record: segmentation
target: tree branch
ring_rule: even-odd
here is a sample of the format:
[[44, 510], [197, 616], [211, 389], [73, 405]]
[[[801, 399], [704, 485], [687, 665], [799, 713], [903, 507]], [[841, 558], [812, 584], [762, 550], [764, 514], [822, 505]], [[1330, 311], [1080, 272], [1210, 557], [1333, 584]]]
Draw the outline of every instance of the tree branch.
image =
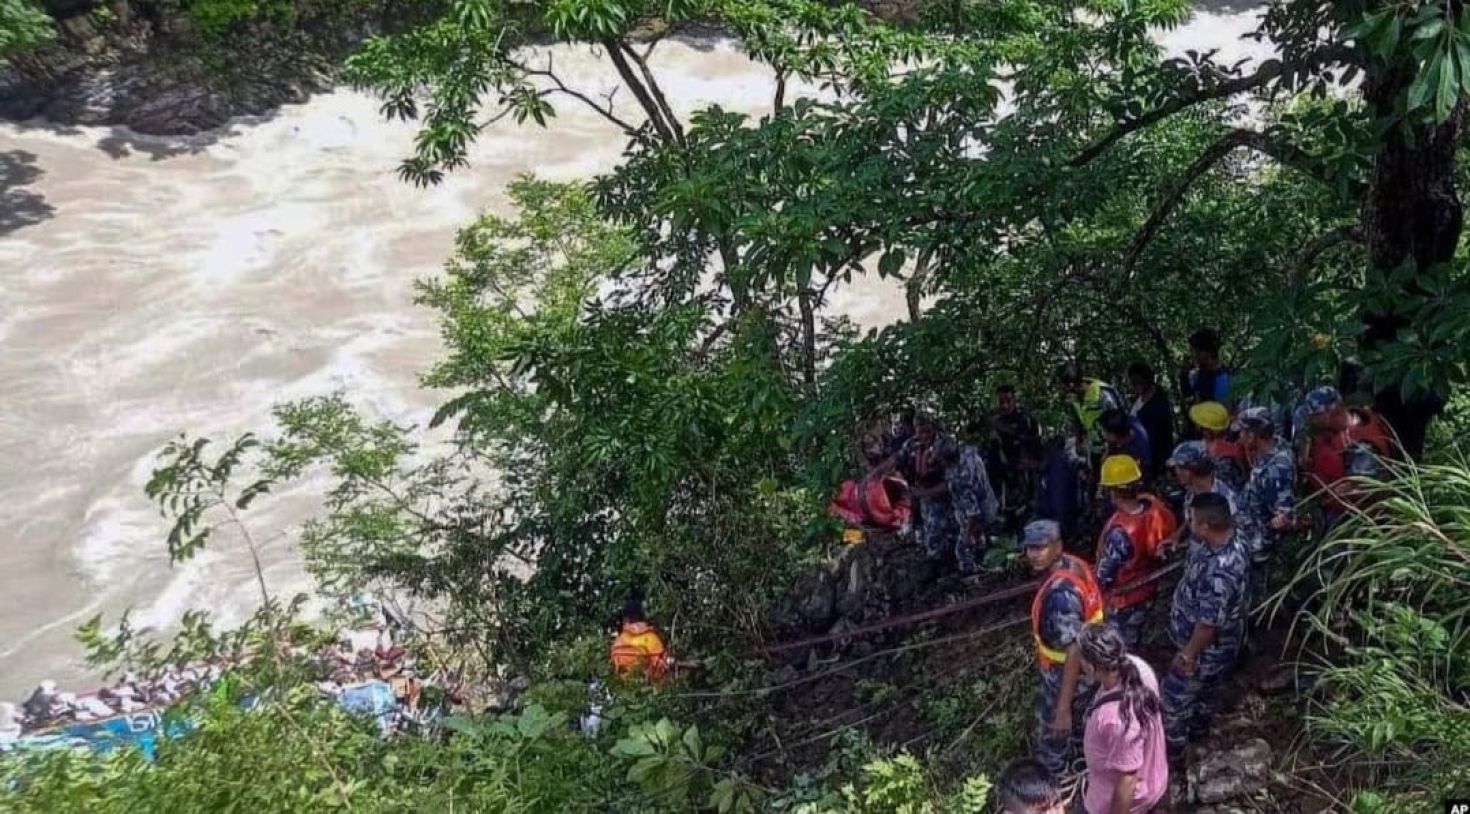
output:
[[776, 82], [773, 103], [773, 114], [778, 115], [785, 106], [785, 98], [787, 87], [787, 72], [783, 69], [776, 69]]
[[[560, 77], [555, 74], [552, 68], [551, 57], [548, 53], [547, 69], [534, 70], [515, 62], [509, 63], [528, 77], [542, 77], [548, 79], [555, 87], [555, 91], [576, 99], [631, 137], [635, 137], [640, 129], [614, 114], [610, 97], [607, 106], [600, 105], [589, 96], [566, 85]], [[495, 117], [493, 121], [503, 117], [503, 113]]]
[[658, 105], [677, 141], [682, 145], [685, 141], [685, 135], [682, 125], [663, 92], [656, 78], [648, 66], [646, 55], [641, 56], [631, 47], [621, 41], [617, 44], [622, 46], [625, 52], [639, 68], [649, 92]]
[[1110, 131], [1093, 143], [1070, 161], [1069, 165], [1075, 167], [1082, 166], [1097, 158], [1119, 140], [1136, 131], [1158, 122], [1172, 115], [1202, 102], [1226, 98], [1247, 91], [1262, 87], [1283, 75], [1291, 66], [1293, 72], [1297, 69], [1334, 62], [1348, 61], [1354, 56], [1351, 47], [1338, 45], [1322, 49], [1301, 62], [1289, 66], [1278, 60], [1269, 60], [1262, 63], [1254, 73], [1181, 95], [1140, 116], [1117, 123]]
[[1278, 140], [1265, 133], [1237, 128], [1227, 132], [1205, 150], [1176, 180], [1165, 196], [1161, 199], [1129, 245], [1124, 258], [1124, 274], [1130, 277], [1140, 256], [1154, 238], [1164, 222], [1182, 200], [1193, 183], [1231, 152], [1242, 147], [1248, 147], [1330, 185], [1335, 180], [1329, 169], [1314, 157], [1297, 146]]
[[1363, 243], [1363, 233], [1360, 225], [1352, 224], [1337, 227], [1318, 236], [1307, 243], [1288, 271], [1286, 281], [1287, 285], [1293, 288], [1299, 287], [1307, 273], [1323, 253], [1339, 245], [1346, 243]]
[[635, 74], [625, 55], [622, 43], [612, 39], [606, 39], [602, 43], [621, 78], [644, 109], [651, 125], [665, 142], [674, 142], [678, 141], [668, 122], [664, 119], [661, 108]]

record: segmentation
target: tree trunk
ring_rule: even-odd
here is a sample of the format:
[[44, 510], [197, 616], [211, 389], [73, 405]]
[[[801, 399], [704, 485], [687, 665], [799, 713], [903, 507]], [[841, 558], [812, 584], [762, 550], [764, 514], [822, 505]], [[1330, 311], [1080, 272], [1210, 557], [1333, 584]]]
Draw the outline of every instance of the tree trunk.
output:
[[810, 288], [802, 288], [798, 295], [801, 321], [802, 345], [802, 372], [805, 383], [809, 386], [814, 385], [816, 378], [816, 329], [814, 293]]
[[[1463, 211], [1455, 185], [1455, 156], [1464, 112], [1461, 104], [1446, 122], [1433, 127], [1398, 124], [1385, 135], [1385, 142], [1376, 158], [1361, 216], [1370, 265], [1369, 275], [1386, 276], [1407, 262], [1422, 270], [1452, 260], [1463, 228]], [[1444, 408], [1446, 394], [1428, 394], [1405, 400], [1396, 382], [1389, 386], [1380, 386], [1375, 394], [1375, 408], [1395, 429], [1408, 453], [1417, 458], [1422, 454], [1429, 424]], [[1377, 117], [1393, 118], [1395, 104], [1414, 77], [1412, 71], [1400, 69], [1369, 78], [1365, 85], [1365, 96]], [[1359, 345], [1367, 353], [1393, 341], [1411, 322], [1408, 314], [1392, 309], [1363, 313], [1364, 326]], [[1408, 298], [1423, 294], [1411, 277], [1404, 293]]]

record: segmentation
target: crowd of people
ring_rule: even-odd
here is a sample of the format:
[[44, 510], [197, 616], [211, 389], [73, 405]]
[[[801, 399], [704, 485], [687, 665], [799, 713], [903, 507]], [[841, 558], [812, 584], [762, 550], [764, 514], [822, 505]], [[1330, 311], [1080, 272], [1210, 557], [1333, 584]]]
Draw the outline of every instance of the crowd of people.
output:
[[[870, 469], [865, 479], [896, 477], [907, 484], [916, 537], [931, 560], [952, 559], [958, 572], [967, 575], [1008, 520], [1016, 524], [1025, 558], [1043, 580], [1031, 607], [1039, 679], [1033, 760], [1015, 771], [1017, 788], [1068, 776], [1077, 758], [1085, 758], [1087, 787], [1080, 806], [1091, 814], [1151, 811], [1163, 795], [1170, 766], [1181, 766], [1189, 744], [1208, 733], [1224, 683], [1241, 657], [1251, 606], [1270, 589], [1268, 566], [1291, 534], [1331, 531], [1358, 497], [1357, 476], [1381, 477], [1384, 461], [1399, 453], [1391, 429], [1368, 407], [1350, 406], [1334, 386], [1312, 388], [1292, 410], [1238, 393], [1239, 378], [1222, 363], [1219, 336], [1204, 327], [1188, 338], [1192, 362], [1178, 376], [1179, 414], [1152, 367], [1140, 360], [1126, 369], [1129, 394], [1069, 363], [1055, 377], [1070, 420], [1066, 431], [1047, 438], [1012, 386], [999, 386], [984, 443], [968, 444], [953, 438], [933, 416], [906, 410], [893, 425], [879, 455], [867, 444]], [[1169, 654], [1161, 681], [1137, 653], [1154, 643]], [[1172, 559], [1183, 572], [1166, 604], [1160, 601], [1161, 578]], [[1052, 811], [1036, 802], [1012, 806], [1015, 811]], [[1045, 798], [1016, 791], [1015, 800]]]
[[[1225, 683], [1241, 658], [1253, 603], [1269, 592], [1270, 566], [1290, 536], [1308, 531], [1319, 537], [1332, 529], [1361, 495], [1358, 478], [1385, 476], [1384, 462], [1399, 454], [1392, 430], [1368, 407], [1350, 406], [1334, 386], [1312, 388], [1291, 411], [1237, 392], [1237, 376], [1222, 363], [1216, 332], [1203, 328], [1189, 337], [1192, 364], [1179, 375], [1180, 414], [1146, 362], [1126, 368], [1130, 397], [1069, 363], [1056, 373], [1071, 427], [1047, 439], [1013, 386], [999, 386], [986, 440], [968, 444], [952, 436], [934, 415], [905, 409], [880, 437], [870, 432], [861, 445], [869, 468], [861, 484], [846, 484], [833, 512], [857, 525], [893, 527], [902, 519], [930, 561], [950, 560], [962, 576], [976, 571], [978, 558], [1012, 521], [1027, 563], [1042, 578], [1030, 609], [1039, 678], [1032, 757], [1009, 766], [997, 785], [1008, 812], [1064, 811], [1060, 782], [1085, 766], [1085, 790], [1072, 804], [1088, 814], [1147, 814], [1160, 804], [1190, 745], [1208, 734]], [[611, 654], [617, 672], [664, 680], [669, 664], [663, 641], [635, 606], [626, 614]], [[1142, 656], [1154, 643], [1167, 654], [1167, 667], [1157, 673]], [[1165, 603], [1161, 578], [1174, 569], [1182, 573]]]

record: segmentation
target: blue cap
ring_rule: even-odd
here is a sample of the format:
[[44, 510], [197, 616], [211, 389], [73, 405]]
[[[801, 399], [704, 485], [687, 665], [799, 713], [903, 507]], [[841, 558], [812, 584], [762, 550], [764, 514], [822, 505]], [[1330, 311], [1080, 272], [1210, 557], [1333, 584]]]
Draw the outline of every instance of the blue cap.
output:
[[1252, 407], [1241, 412], [1236, 419], [1238, 426], [1243, 430], [1255, 432], [1273, 433], [1275, 429], [1275, 420], [1269, 408], [1265, 407]]
[[1184, 467], [1189, 468], [1196, 467], [1202, 463], [1211, 460], [1204, 442], [1200, 441], [1188, 441], [1178, 444], [1165, 463], [1170, 467]]
[[1021, 547], [1035, 547], [1044, 546], [1055, 540], [1060, 540], [1060, 526], [1053, 520], [1036, 520], [1027, 524], [1024, 528], [1021, 539]]
[[1309, 393], [1304, 401], [1305, 413], [1310, 416], [1320, 415], [1338, 406], [1342, 403], [1341, 395], [1335, 387], [1325, 385], [1314, 389]]

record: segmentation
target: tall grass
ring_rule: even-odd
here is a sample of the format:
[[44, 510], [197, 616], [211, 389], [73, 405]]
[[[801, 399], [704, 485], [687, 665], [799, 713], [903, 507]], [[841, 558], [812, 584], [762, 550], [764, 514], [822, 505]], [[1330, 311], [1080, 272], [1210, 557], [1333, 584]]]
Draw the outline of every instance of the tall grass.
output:
[[1470, 791], [1470, 546], [1470, 458], [1451, 450], [1439, 464], [1394, 463], [1385, 482], [1359, 481], [1364, 499], [1334, 532], [1307, 553], [1291, 584], [1276, 597], [1275, 610], [1282, 611], [1291, 596], [1307, 598], [1292, 624], [1324, 662], [1308, 714], [1308, 733], [1329, 753], [1358, 767], [1357, 783], [1393, 793], [1382, 810], [1403, 811], [1438, 808], [1438, 796]]

